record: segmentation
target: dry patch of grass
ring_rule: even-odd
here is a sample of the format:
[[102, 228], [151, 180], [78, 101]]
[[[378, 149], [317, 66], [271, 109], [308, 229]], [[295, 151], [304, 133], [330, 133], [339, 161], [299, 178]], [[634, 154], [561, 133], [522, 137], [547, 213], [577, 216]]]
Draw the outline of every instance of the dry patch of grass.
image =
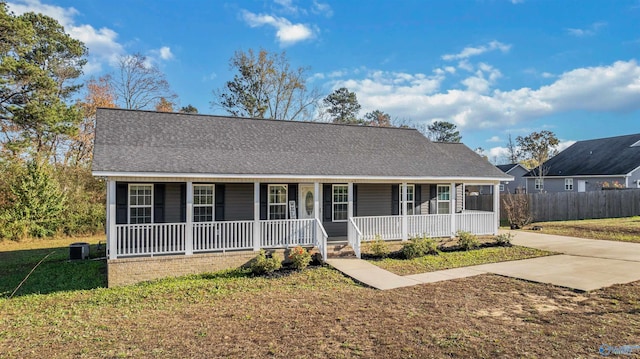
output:
[[595, 239], [620, 241], [640, 243], [640, 216], [633, 217], [584, 220], [534, 223], [532, 226], [536, 226], [541, 227], [541, 232], [550, 234]]
[[253, 278], [244, 272], [236, 271], [152, 282], [128, 287], [25, 296], [11, 299], [0, 299], [0, 352], [6, 358], [79, 357], [183, 357], [200, 358], [223, 357], [325, 358], [373, 357], [388, 358], [432, 357], [597, 357], [599, 345], [635, 345], [640, 337], [640, 282], [582, 294], [553, 286], [488, 275], [385, 291], [378, 291], [357, 285], [337, 272], [328, 268], [314, 268], [279, 278]]

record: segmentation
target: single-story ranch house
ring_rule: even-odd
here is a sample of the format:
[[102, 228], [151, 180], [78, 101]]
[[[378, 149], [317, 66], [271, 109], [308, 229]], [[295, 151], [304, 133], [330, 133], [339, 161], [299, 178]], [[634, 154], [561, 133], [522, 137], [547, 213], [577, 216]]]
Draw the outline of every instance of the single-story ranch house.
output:
[[500, 182], [511, 178], [461, 143], [432, 143], [415, 129], [369, 127], [311, 122], [300, 122], [98, 108], [92, 173], [107, 182], [107, 236], [109, 285], [117, 285], [165, 276], [216, 270], [245, 263], [260, 249], [277, 249], [300, 245], [317, 248], [324, 259], [327, 255], [327, 245], [333, 241], [349, 243], [359, 256], [360, 242], [380, 237], [385, 240], [404, 240], [412, 236], [448, 237], [460, 230], [481, 234], [497, 234], [499, 218], [499, 196], [495, 195], [492, 212], [464, 208], [464, 185], [492, 185], [497, 193]]

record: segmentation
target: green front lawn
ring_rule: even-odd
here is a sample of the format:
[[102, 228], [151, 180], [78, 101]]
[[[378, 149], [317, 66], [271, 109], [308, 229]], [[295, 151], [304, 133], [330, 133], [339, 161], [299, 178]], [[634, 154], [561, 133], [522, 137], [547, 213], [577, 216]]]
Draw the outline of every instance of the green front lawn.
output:
[[541, 232], [549, 234], [595, 239], [620, 241], [640, 243], [640, 215], [634, 217], [584, 220], [549, 222], [538, 222], [531, 225], [541, 227]]
[[491, 247], [478, 249], [467, 251], [445, 252], [441, 252], [437, 255], [429, 255], [409, 260], [407, 259], [395, 259], [387, 258], [380, 260], [370, 260], [370, 262], [384, 269], [399, 275], [407, 275], [468, 266], [523, 259], [538, 257], [554, 254], [553, 252], [518, 246], [510, 247]]

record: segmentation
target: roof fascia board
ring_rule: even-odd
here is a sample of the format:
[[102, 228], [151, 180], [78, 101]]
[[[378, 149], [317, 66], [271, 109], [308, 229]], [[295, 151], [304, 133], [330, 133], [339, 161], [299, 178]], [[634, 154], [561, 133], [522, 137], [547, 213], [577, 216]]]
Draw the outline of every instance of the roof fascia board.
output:
[[513, 177], [508, 178], [502, 177], [471, 177], [449, 176], [442, 177], [404, 176], [368, 176], [328, 175], [292, 175], [282, 174], [278, 175], [268, 174], [213, 174], [191, 173], [160, 173], [138, 172], [122, 172], [100, 171], [93, 171], [92, 174], [97, 177], [131, 177], [154, 178], [183, 178], [206, 179], [214, 178], [229, 179], [249, 179], [253, 180], [260, 179], [283, 179], [306, 180], [345, 180], [349, 181], [356, 180], [404, 181], [467, 181], [512, 181]]

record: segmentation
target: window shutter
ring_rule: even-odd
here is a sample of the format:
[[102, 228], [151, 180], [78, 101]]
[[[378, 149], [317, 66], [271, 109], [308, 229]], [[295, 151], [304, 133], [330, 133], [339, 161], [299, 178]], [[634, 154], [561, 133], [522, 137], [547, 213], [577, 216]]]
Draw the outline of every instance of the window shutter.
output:
[[260, 184], [260, 219], [262, 220], [266, 220], [267, 218], [268, 192], [268, 185], [266, 184]]
[[399, 194], [400, 196], [399, 190], [400, 186], [396, 184], [391, 186], [392, 193], [392, 197], [391, 206], [392, 206], [391, 210], [391, 214], [394, 215], [399, 215], [399, 209], [400, 203]]
[[180, 219], [182, 223], [186, 222], [186, 183], [185, 185], [184, 183], [180, 185]]
[[429, 209], [429, 213], [432, 214], [437, 214], [438, 209], [437, 208], [437, 185], [431, 184], [430, 187], [430, 194]]
[[215, 221], [223, 221], [225, 217], [224, 213], [225, 193], [225, 184], [217, 184], [213, 187], [215, 187], [215, 208], [214, 206]]
[[[296, 217], [297, 219], [298, 197], [298, 184], [288, 184], [287, 191], [288, 191], [287, 195], [288, 201], [294, 201], [296, 209]], [[287, 218], [291, 219], [289, 215], [289, 205], [287, 202], [287, 210], [286, 208], [287, 214]]]
[[323, 220], [326, 222], [331, 222], [332, 220], [332, 197], [333, 195], [332, 190], [332, 186], [329, 184], [324, 184], [323, 187]]
[[419, 184], [415, 184], [414, 189], [414, 214], [419, 215], [421, 214], [421, 206], [422, 202], [421, 197], [421, 185]]
[[356, 184], [353, 184], [353, 216], [356, 217], [357, 215], [357, 193], [358, 193]]
[[154, 184], [153, 188], [154, 192], [153, 197], [154, 214], [153, 223], [164, 223], [165, 213], [165, 192], [166, 184]]
[[128, 208], [127, 209], [128, 203], [128, 187], [127, 183], [122, 183], [118, 182], [116, 185], [116, 224], [127, 224], [127, 220], [128, 216], [127, 214]]

